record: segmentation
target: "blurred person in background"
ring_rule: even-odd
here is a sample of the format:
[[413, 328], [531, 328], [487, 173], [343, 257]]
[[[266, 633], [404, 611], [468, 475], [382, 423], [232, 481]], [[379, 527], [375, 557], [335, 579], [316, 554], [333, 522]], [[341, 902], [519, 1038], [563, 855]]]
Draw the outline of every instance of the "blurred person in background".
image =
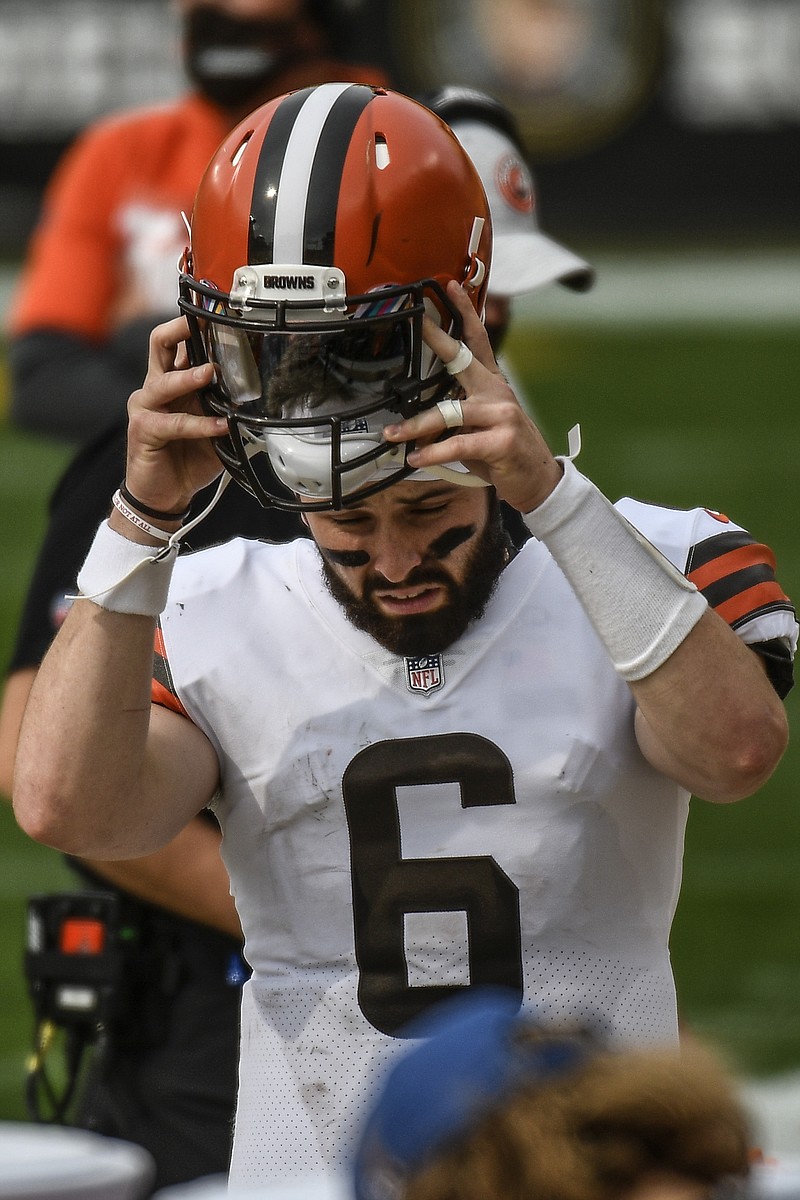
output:
[[[124, 470], [126, 399], [145, 377], [150, 328], [177, 311], [178, 261], [188, 239], [181, 212], [190, 213], [198, 181], [226, 132], [261, 101], [286, 90], [344, 77], [382, 83], [382, 70], [339, 61], [333, 51], [336, 6], [328, 0], [179, 0], [184, 62], [193, 89], [176, 102], [108, 117], [84, 132], [66, 154], [48, 189], [41, 219], [12, 304], [9, 325], [12, 418], [21, 428], [84, 444], [59, 483], [51, 499], [49, 527], [36, 566], [8, 672], [0, 721], [0, 792], [10, 796], [17, 734], [27, 695], [46, 648], [64, 616], [80, 564]], [[241, 931], [219, 851], [220, 828], [206, 811], [157, 855], [124, 863], [69, 859], [80, 887], [113, 892], [138, 930], [148, 965], [139, 974], [131, 1021], [111, 1029], [103, 1054], [96, 1054], [75, 1117], [77, 1125], [146, 1146], [157, 1162], [156, 1188], [227, 1169], [236, 1089], [240, 985], [248, 970], [241, 958]], [[203, 526], [195, 548], [233, 535], [289, 538], [304, 528], [294, 516], [274, 510], [269, 514], [240, 488], [230, 488]]]
[[146, 370], [149, 329], [176, 313], [178, 261], [188, 239], [181, 212], [189, 213], [202, 172], [227, 131], [259, 103], [291, 89], [339, 79], [380, 84], [387, 81], [381, 68], [340, 61], [335, 52], [338, 7], [334, 0], [176, 0], [181, 20], [183, 61], [192, 88], [179, 100], [106, 117], [82, 133], [63, 157], [46, 191], [43, 210], [11, 305], [8, 321], [12, 419], [20, 428], [80, 443], [123, 416], [128, 396], [140, 384]]
[[355, 1200], [620, 1200], [706, 1200], [713, 1195], [740, 1195], [749, 1172], [750, 1129], [733, 1077], [714, 1053], [697, 1042], [683, 1049], [611, 1050], [588, 1031], [543, 1027], [520, 1014], [515, 996], [490, 988], [443, 1003], [407, 1031], [417, 1040], [389, 1071], [363, 1129], [354, 1170]]
[[[556, 282], [575, 293], [585, 293], [595, 285], [595, 270], [587, 261], [543, 232], [539, 225], [536, 189], [517, 122], [511, 110], [495, 97], [476, 89], [447, 85], [419, 96], [420, 101], [448, 123], [476, 167], [486, 192], [493, 228], [493, 256], [484, 311], [484, 323], [493, 352], [508, 382], [529, 411], [534, 409], [502, 351], [512, 319], [514, 299]], [[518, 513], [503, 504], [504, 523], [517, 544], [526, 538], [526, 531]]]
[[496, 98], [479, 90], [455, 86], [445, 86], [437, 90], [420, 94], [420, 100], [450, 125], [480, 174], [489, 203], [494, 239], [493, 257], [484, 316], [484, 321], [495, 356], [500, 353], [511, 321], [514, 298], [527, 294], [551, 282], [556, 282], [577, 293], [587, 292], [595, 283], [595, 271], [587, 261], [543, 232], [539, 225], [537, 194], [518, 127], [512, 112]]

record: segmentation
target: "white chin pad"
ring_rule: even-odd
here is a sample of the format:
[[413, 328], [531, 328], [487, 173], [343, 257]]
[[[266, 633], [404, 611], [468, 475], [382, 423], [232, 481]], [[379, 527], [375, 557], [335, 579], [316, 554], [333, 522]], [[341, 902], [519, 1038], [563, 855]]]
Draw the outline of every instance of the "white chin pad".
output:
[[[330, 435], [323, 438], [319, 433], [306, 435], [299, 433], [264, 433], [263, 440], [272, 468], [277, 476], [291, 491], [313, 499], [330, 499], [332, 492]], [[383, 474], [396, 472], [404, 466], [404, 445], [387, 446], [386, 452], [359, 467], [345, 473], [342, 478], [343, 494], [350, 495], [365, 485], [379, 479]], [[343, 434], [341, 444], [344, 463], [372, 450], [380, 442], [362, 434]]]
[[[331, 429], [321, 425], [316, 427], [298, 428], [286, 431], [266, 430], [253, 444], [266, 452], [275, 475], [290, 491], [310, 499], [327, 499], [332, 496], [331, 461]], [[393, 445], [383, 442], [383, 428], [399, 419], [397, 414], [386, 410], [379, 410], [343, 423], [341, 437], [341, 460], [345, 464], [381, 446], [385, 449], [377, 457], [343, 474], [341, 481], [343, 494], [350, 497], [361, 488], [401, 471], [405, 465], [406, 446], [402, 443]], [[472, 474], [459, 462], [451, 462], [441, 466], [413, 472], [407, 477], [412, 480], [442, 480], [464, 486], [486, 486], [485, 481]]]
[[[311, 499], [329, 499], [332, 494], [330, 443], [296, 434], [265, 433], [263, 440], [271, 465], [278, 479], [293, 492]], [[404, 467], [404, 446], [387, 446], [386, 451], [377, 458], [345, 473], [342, 479], [343, 494], [350, 496], [364, 486], [378, 481], [384, 475], [393, 474]], [[471, 473], [458, 461], [436, 467], [415, 471], [406, 477], [408, 481], [417, 482], [437, 480], [468, 487], [484, 487], [489, 485], [483, 479]], [[344, 435], [342, 441], [343, 461], [347, 461], [373, 449], [377, 443], [362, 436]]]

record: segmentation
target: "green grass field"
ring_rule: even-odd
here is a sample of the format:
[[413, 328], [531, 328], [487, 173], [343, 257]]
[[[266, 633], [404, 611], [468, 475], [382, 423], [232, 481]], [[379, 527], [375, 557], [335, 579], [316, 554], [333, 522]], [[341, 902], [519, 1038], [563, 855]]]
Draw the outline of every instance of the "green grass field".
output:
[[[794, 411], [800, 368], [800, 349], [797, 325], [771, 328], [741, 326], [658, 327], [646, 330], [557, 328], [538, 332], [517, 327], [508, 354], [555, 449], [566, 450], [567, 429], [579, 420], [583, 434], [582, 466], [613, 499], [625, 493], [680, 507], [701, 503], [727, 512], [776, 549], [784, 589], [800, 597], [800, 559], [796, 517], [800, 427]], [[795, 998], [800, 992], [800, 807], [795, 798], [800, 772], [800, 748], [794, 743], [774, 777], [757, 797], [727, 809], [695, 803], [690, 820], [684, 889], [674, 931], [674, 958], [684, 1019], [692, 1029], [720, 1044], [746, 1075], [766, 1075], [800, 1067], [800, 1019]], [[24, 899], [31, 890], [61, 886], [65, 876], [58, 856], [25, 840], [4, 807], [0, 812], [0, 977], [4, 1002], [0, 1008], [0, 1119], [22, 1116], [21, 1077], [32, 1025], [21, 977]], [[44, 517], [46, 495], [64, 459], [64, 451], [12, 432], [0, 422], [0, 661], [6, 659]], [[794, 694], [787, 701], [794, 725], [799, 701]]]
[[[636, 332], [609, 330], [554, 331], [539, 337], [517, 331], [508, 351], [553, 446], [566, 448], [566, 430], [579, 419], [583, 437], [582, 467], [613, 499], [625, 494], [678, 506], [702, 504], [728, 513], [774, 547], [784, 590], [800, 597], [800, 542], [796, 517], [800, 427], [795, 415], [800, 364], [798, 328], [698, 327], [656, 327]], [[673, 954], [683, 1017], [696, 1032], [717, 1041], [745, 1073], [770, 1074], [800, 1067], [800, 1015], [795, 997], [800, 993], [800, 808], [800, 741], [795, 738], [775, 775], [756, 797], [729, 808], [693, 802], [688, 834], [683, 892], [673, 932]], [[793, 730], [800, 714], [800, 689], [786, 701]]]
[[[0, 802], [0, 1029], [0, 1120], [25, 1117], [21, 1085], [25, 1055], [31, 1047], [33, 1026], [22, 973], [22, 961], [26, 897], [33, 892], [71, 886], [71, 878], [59, 855], [30, 841], [18, 829], [9, 808]], [[66, 458], [66, 450], [11, 432], [0, 418], [0, 657], [5, 668], [35, 552], [44, 530], [47, 496]]]

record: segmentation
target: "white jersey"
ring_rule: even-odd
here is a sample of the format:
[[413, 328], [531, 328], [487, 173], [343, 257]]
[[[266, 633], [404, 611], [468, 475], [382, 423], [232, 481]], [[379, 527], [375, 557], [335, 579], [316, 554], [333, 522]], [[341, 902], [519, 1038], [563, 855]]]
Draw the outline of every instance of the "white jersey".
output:
[[[678, 893], [688, 793], [648, 766], [634, 739], [634, 702], [546, 548], [531, 539], [505, 570], [483, 618], [442, 655], [416, 660], [399, 658], [350, 625], [325, 587], [315, 546], [307, 539], [279, 547], [241, 540], [179, 559], [162, 628], [171, 692], [217, 748], [223, 783], [215, 808], [253, 976], [244, 989], [240, 1086], [232, 1180], [248, 1184], [342, 1168], [378, 1072], [403, 1042], [396, 1035], [406, 1022], [451, 988], [489, 982], [514, 988], [541, 1020], [588, 1019], [616, 1041], [673, 1041], [677, 1036], [676, 1001], [667, 948]], [[624, 512], [683, 569], [699, 521], [715, 519], [628, 503]], [[769, 636], [790, 636], [793, 619], [785, 606], [753, 618], [778, 622]]]

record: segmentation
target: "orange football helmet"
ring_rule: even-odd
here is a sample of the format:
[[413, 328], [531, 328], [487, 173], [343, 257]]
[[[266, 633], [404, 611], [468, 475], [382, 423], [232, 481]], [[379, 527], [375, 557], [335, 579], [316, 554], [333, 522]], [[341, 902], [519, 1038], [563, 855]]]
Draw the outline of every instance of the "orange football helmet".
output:
[[180, 281], [180, 307], [190, 320], [192, 362], [213, 362], [216, 379], [202, 396], [207, 410], [228, 418], [228, 436], [217, 440], [217, 452], [229, 472], [264, 503], [294, 510], [340, 508], [409, 474], [405, 447], [388, 446], [381, 438], [384, 424], [435, 403], [456, 385], [420, 337], [423, 313], [460, 338], [460, 321], [444, 292], [452, 278], [467, 285], [478, 313], [482, 312], [491, 255], [491, 229], [488, 205], [478, 173], [449, 127], [422, 105], [400, 94], [361, 85], [332, 82], [279, 97], [257, 109], [227, 136], [210, 162], [198, 189], [191, 221], [191, 240]]

